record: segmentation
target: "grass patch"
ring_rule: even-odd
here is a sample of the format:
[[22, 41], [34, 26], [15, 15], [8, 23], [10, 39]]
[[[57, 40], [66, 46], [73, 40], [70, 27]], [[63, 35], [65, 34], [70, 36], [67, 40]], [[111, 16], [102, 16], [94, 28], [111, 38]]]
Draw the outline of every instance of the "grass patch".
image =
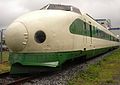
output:
[[88, 67], [85, 71], [81, 71], [81, 72], [74, 74], [76, 75], [72, 77], [71, 80], [68, 81], [68, 85], [116, 85], [120, 84], [120, 75], [119, 77], [120, 73], [120, 49], [118, 49], [109, 56], [105, 57], [104, 59], [100, 61], [96, 64], [90, 65]]
[[8, 51], [4, 51], [2, 54], [2, 61], [4, 62], [8, 61], [9, 56], [9, 52]]
[[4, 51], [2, 55], [2, 63], [0, 65], [0, 74], [6, 72], [10, 71], [10, 66], [8, 60], [9, 56], [9, 52], [8, 51]]

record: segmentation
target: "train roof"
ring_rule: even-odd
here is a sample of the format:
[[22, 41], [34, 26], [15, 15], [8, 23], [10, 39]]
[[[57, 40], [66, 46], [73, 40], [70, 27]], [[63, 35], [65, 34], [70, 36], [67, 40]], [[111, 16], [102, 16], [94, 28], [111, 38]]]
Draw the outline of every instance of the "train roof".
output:
[[43, 10], [43, 9], [50, 10], [48, 9], [53, 10], [59, 10], [70, 11], [81, 14], [80, 10], [79, 9], [75, 7], [70, 5], [66, 5], [54, 4], [49, 4], [40, 9]]

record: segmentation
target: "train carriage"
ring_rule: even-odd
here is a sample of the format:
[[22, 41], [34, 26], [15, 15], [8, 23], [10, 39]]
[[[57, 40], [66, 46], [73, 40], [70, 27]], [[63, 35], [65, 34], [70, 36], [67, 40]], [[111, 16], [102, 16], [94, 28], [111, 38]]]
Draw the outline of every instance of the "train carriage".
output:
[[79, 57], [92, 58], [90, 57], [96, 56], [109, 50], [115, 48], [119, 46], [119, 41], [114, 34], [113, 34], [104, 27], [98, 23], [92, 18], [87, 14], [81, 14], [81, 12], [76, 8], [72, 6], [66, 5], [49, 4], [41, 9], [41, 10], [34, 11], [26, 14], [20, 17], [13, 22], [7, 29], [5, 34], [5, 38], [7, 46], [10, 48], [10, 53], [9, 57], [11, 65], [11, 74], [23, 73], [34, 72], [41, 70], [44, 71], [44, 70], [53, 69], [53, 70], [60, 66], [65, 62], [72, 59]]

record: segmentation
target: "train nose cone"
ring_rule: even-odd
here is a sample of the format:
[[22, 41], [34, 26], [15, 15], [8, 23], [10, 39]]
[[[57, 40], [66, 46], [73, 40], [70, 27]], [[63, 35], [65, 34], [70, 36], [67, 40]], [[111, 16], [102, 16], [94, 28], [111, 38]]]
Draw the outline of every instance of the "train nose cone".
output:
[[16, 22], [12, 24], [6, 29], [5, 36], [5, 41], [8, 47], [13, 51], [22, 51], [25, 47], [27, 43], [28, 37], [28, 35], [27, 28], [24, 26], [25, 25], [19, 22]]

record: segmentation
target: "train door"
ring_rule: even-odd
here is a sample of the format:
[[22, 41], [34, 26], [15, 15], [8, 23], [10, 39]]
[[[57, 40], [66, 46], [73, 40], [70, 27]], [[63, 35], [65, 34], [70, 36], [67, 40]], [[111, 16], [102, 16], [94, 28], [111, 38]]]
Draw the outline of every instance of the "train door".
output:
[[86, 23], [84, 19], [84, 33], [85, 37], [84, 35], [83, 40], [84, 49], [82, 50], [86, 51], [87, 43], [87, 38], [86, 33], [87, 35]]
[[92, 46], [92, 25], [91, 24], [89, 25], [90, 31], [90, 43]]
[[85, 32], [86, 33], [84, 39], [86, 50], [91, 50], [92, 46], [92, 27], [91, 22], [87, 23], [89, 22], [84, 22]]
[[95, 52], [95, 50], [93, 42], [93, 27], [90, 22], [89, 27], [90, 31], [89, 29], [90, 35], [90, 50], [92, 50], [91, 54], [89, 55], [94, 56]]
[[83, 37], [84, 43], [84, 50], [90, 50], [92, 46], [92, 26], [90, 21], [89, 24], [84, 20], [84, 39]]
[[92, 26], [90, 21], [88, 24], [87, 22], [87, 41], [88, 49], [92, 49]]
[[90, 21], [86, 22], [86, 27], [87, 35], [86, 33], [87, 38], [86, 41], [87, 39], [86, 48], [88, 50], [92, 52], [88, 52], [87, 55], [88, 59], [89, 58], [91, 54], [92, 57], [94, 55], [93, 46], [93, 41], [92, 37], [93, 39], [92, 26]]

